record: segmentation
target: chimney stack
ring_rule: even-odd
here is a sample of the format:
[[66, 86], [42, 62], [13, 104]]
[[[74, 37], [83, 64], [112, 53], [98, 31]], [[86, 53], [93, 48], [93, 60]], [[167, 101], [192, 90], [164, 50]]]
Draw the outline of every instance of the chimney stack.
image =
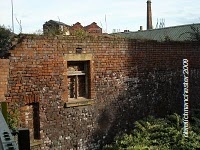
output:
[[151, 4], [151, 0], [147, 0], [147, 30], [152, 29], [152, 17]]
[[142, 31], [143, 30], [143, 26], [140, 26], [140, 30], [138, 31]]

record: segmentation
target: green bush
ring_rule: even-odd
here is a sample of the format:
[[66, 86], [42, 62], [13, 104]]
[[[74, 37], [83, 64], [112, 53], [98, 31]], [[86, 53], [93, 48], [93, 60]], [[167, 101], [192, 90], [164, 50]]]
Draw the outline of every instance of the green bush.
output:
[[187, 150], [200, 148], [200, 136], [198, 133], [194, 132], [192, 127], [190, 127], [189, 136], [188, 138], [185, 138], [182, 133], [183, 128], [182, 125], [182, 120], [180, 116], [176, 114], [172, 114], [174, 115], [167, 116], [166, 118], [159, 118], [157, 119], [151, 116], [145, 119], [137, 121], [134, 124], [135, 126], [131, 134], [128, 134], [118, 135], [115, 139], [114, 143], [109, 145], [104, 146], [104, 150], [158, 150], [173, 149], [175, 150], [180, 149], [178, 150], [183, 150], [187, 149]]
[[7, 122], [10, 129], [15, 130], [17, 129], [19, 122], [19, 117], [20, 113], [18, 109], [19, 107], [17, 103], [14, 103], [8, 112], [8, 122]]

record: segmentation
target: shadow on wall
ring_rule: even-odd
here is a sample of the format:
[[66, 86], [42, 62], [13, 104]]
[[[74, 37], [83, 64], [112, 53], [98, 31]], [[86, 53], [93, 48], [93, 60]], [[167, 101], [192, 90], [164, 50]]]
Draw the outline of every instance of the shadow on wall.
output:
[[[137, 120], [147, 116], [152, 115], [156, 117], [163, 117], [169, 114], [175, 113], [182, 114], [182, 93], [183, 89], [182, 82], [182, 70], [173, 70], [163, 71], [155, 70], [150, 72], [146, 71], [139, 79], [135, 79], [127, 82], [127, 90], [120, 94], [120, 96], [107, 105], [105, 107], [101, 112], [97, 120], [98, 124], [98, 128], [94, 133], [92, 139], [94, 140], [93, 142], [97, 143], [101, 150], [104, 145], [112, 142], [117, 134], [130, 133], [134, 126], [134, 122]], [[198, 104], [199, 97], [197, 93], [200, 88], [200, 75], [199, 77], [200, 70], [199, 70], [189, 78], [191, 78], [191, 82], [190, 84], [191, 88], [190, 92], [192, 96], [190, 101], [191, 105], [191, 108], [194, 108], [196, 102]], [[112, 98], [108, 97], [104, 100], [106, 101], [110, 100]]]

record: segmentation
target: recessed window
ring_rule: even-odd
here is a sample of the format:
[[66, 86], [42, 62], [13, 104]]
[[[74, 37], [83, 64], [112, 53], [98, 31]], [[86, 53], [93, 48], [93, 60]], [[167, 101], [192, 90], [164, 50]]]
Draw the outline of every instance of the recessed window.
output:
[[77, 54], [81, 54], [82, 52], [82, 48], [78, 47], [77, 49], [76, 47], [76, 52]]
[[89, 97], [88, 93], [89, 85], [88, 74], [89, 76], [89, 61], [68, 61], [67, 64], [68, 85], [68, 100], [75, 100], [88, 99]]
[[34, 103], [32, 104], [33, 114], [33, 122], [34, 136], [33, 134], [34, 138], [35, 139], [40, 139], [40, 124], [39, 109], [39, 103], [37, 102], [38, 103]]
[[[20, 111], [21, 115], [22, 114], [21, 118], [22, 117], [20, 124], [20, 127], [25, 128], [27, 128], [27, 126], [30, 130], [30, 137], [31, 141], [35, 140], [39, 140], [41, 138], [40, 135], [40, 121], [39, 106], [39, 102], [32, 102], [34, 103], [29, 103], [23, 107], [22, 108]], [[27, 98], [25, 99], [32, 100], [30, 99], [34, 96], [29, 95], [25, 97]]]

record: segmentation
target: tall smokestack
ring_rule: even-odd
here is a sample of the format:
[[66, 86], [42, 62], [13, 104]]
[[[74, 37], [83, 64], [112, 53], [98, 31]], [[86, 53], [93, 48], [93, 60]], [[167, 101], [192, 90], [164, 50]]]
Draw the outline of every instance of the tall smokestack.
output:
[[151, 0], [147, 0], [147, 30], [152, 29], [152, 17], [151, 4]]

